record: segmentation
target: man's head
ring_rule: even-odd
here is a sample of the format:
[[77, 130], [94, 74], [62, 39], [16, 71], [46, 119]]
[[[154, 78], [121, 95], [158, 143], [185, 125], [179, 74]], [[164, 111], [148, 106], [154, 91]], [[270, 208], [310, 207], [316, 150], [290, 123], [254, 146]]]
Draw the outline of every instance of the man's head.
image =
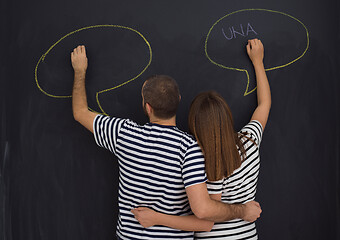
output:
[[163, 75], [153, 75], [146, 80], [142, 88], [143, 106], [146, 113], [146, 103], [152, 108], [154, 116], [160, 119], [169, 119], [175, 116], [176, 114], [180, 99], [180, 95], [178, 86], [175, 80], [169, 76]]

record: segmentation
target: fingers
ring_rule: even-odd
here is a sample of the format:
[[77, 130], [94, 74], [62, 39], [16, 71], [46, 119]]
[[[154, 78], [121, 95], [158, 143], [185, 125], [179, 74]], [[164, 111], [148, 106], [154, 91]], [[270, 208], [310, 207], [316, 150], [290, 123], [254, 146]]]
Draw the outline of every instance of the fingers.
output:
[[252, 48], [255, 44], [255, 39], [251, 39], [249, 40], [248, 41], [249, 46], [250, 44], [251, 50]]
[[255, 201], [253, 201], [254, 205], [259, 208], [259, 217], [260, 215], [262, 212], [262, 211], [261, 207], [259, 203]]
[[142, 207], [139, 207], [135, 208], [132, 210], [137, 211], [141, 211], [146, 209], [148, 208]]
[[248, 44], [246, 46], [247, 52], [249, 56], [251, 50], [251, 46], [248, 40]]
[[248, 40], [247, 49], [247, 53], [249, 57], [253, 64], [258, 65], [262, 63], [263, 62], [264, 52], [264, 48], [262, 43], [261, 40], [257, 39], [250, 39]]
[[134, 215], [138, 215], [139, 212], [144, 211], [149, 209], [145, 207], [136, 207], [138, 208], [131, 209], [131, 211]]
[[251, 43], [249, 44], [256, 46], [254, 45], [258, 45], [262, 44], [261, 40], [256, 38], [254, 39], [250, 39], [249, 38], [248, 43]]
[[85, 46], [84, 45], [80, 45], [73, 49], [73, 50], [71, 53], [71, 58], [72, 66], [75, 72], [80, 73], [86, 73], [87, 68], [88, 64], [88, 60], [86, 54]]
[[254, 204], [260, 208], [260, 204], [258, 202], [254, 201]]
[[85, 46], [83, 45], [79, 45], [77, 48], [78, 53], [82, 54], [86, 54], [85, 50]]
[[148, 210], [150, 208], [144, 207], [137, 207], [139, 208], [134, 208], [139, 211], [145, 210]]
[[73, 55], [84, 54], [86, 55], [86, 50], [84, 45], [79, 45], [78, 47], [74, 48], [72, 54], [71, 52], [71, 56], [73, 53]]
[[247, 211], [246, 216], [244, 220], [246, 221], [253, 222], [257, 220], [261, 215], [262, 211], [261, 207], [259, 203], [255, 201], [250, 201], [244, 204], [247, 206]]
[[256, 41], [255, 40], [257, 39], [250, 39], [252, 40], [248, 40], [248, 43], [246, 47], [247, 47], [247, 51], [248, 55], [251, 54], [252, 51], [256, 45]]
[[262, 212], [262, 210], [260, 204], [257, 202], [255, 202], [255, 205], [259, 208], [259, 212], [257, 218], [257, 219], [261, 217], [260, 216]]
[[131, 209], [131, 211], [134, 215], [134, 217], [142, 226], [146, 228], [149, 227], [144, 221], [143, 222], [140, 215], [140, 211], [142, 210], [139, 210], [140, 206], [139, 208]]
[[138, 210], [134, 209], [133, 209], [130, 211], [134, 214], [134, 218], [139, 221], [139, 214]]
[[138, 218], [140, 210], [139, 212], [139, 210], [135, 208], [136, 209], [132, 209], [131, 211], [135, 216], [136, 220]]
[[79, 54], [78, 47], [76, 48], [74, 48], [73, 53], [75, 55]]
[[262, 44], [261, 40], [257, 39], [249, 39], [248, 41], [248, 45], [246, 46], [250, 45], [250, 49], [252, 49], [252, 48]]

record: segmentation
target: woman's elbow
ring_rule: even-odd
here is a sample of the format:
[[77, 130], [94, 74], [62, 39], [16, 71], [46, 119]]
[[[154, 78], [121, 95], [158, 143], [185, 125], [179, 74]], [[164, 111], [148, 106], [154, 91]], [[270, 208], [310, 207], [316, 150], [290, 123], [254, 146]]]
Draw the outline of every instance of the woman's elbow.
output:
[[207, 222], [205, 225], [205, 230], [203, 231], [210, 232], [211, 231], [214, 225], [214, 222], [209, 221], [205, 221]]
[[210, 216], [208, 212], [209, 211], [205, 211], [201, 209], [199, 210], [193, 211], [196, 217], [200, 220], [199, 225], [200, 226], [199, 231], [210, 232], [214, 225], [214, 222], [207, 219], [212, 216]]

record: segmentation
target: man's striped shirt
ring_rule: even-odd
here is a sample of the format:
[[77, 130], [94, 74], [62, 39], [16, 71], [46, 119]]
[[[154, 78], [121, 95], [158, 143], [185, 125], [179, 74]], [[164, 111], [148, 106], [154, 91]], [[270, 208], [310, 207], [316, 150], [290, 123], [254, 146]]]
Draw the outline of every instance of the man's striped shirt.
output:
[[[259, 153], [259, 148], [262, 137], [263, 130], [261, 124], [257, 121], [251, 121], [239, 132], [246, 151], [246, 158], [242, 163], [240, 167], [233, 172], [230, 176], [219, 181], [211, 182], [207, 181], [207, 185], [209, 194], [222, 194], [221, 201], [230, 204], [245, 203], [255, 199], [260, 162]], [[240, 219], [233, 220], [219, 223], [215, 223], [211, 232], [195, 232], [195, 239], [227, 240], [244, 239], [258, 239], [257, 235], [255, 223], [250, 223]], [[248, 138], [242, 137], [242, 135], [248, 136]]]
[[117, 235], [122, 239], [193, 239], [193, 232], [189, 232], [177, 230], [162, 226], [154, 226], [149, 228], [145, 228], [140, 225], [130, 210], [137, 207], [148, 207], [156, 211], [167, 214], [178, 215], [187, 215], [191, 214], [190, 207], [186, 193], [185, 188], [197, 184], [206, 182], [206, 178], [203, 154], [196, 141], [189, 135], [174, 126], [167, 126], [149, 123], [141, 126], [130, 120], [126, 119], [113, 118], [101, 115], [97, 115], [93, 124], [95, 141], [99, 146], [107, 149], [117, 156], [119, 164], [119, 214], [117, 230]]

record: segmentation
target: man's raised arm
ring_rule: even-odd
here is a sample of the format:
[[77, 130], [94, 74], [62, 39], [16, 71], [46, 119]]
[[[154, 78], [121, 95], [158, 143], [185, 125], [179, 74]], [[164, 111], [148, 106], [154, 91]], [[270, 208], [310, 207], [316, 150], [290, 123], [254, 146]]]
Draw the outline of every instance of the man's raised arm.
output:
[[97, 114], [93, 112], [89, 111], [87, 101], [85, 86], [85, 79], [88, 62], [86, 54], [85, 46], [79, 46], [75, 48], [71, 54], [71, 58], [72, 66], [74, 70], [74, 81], [72, 97], [72, 101], [73, 115], [76, 121], [77, 121], [93, 133], [93, 123], [94, 119]]
[[252, 201], [245, 204], [228, 204], [218, 201], [211, 199], [208, 193], [207, 188], [205, 183], [201, 183], [186, 188], [186, 192], [189, 200], [190, 206], [193, 212], [198, 218], [212, 221], [219, 222], [226, 221], [239, 218], [249, 222], [252, 222], [259, 218], [262, 211], [258, 202]]

